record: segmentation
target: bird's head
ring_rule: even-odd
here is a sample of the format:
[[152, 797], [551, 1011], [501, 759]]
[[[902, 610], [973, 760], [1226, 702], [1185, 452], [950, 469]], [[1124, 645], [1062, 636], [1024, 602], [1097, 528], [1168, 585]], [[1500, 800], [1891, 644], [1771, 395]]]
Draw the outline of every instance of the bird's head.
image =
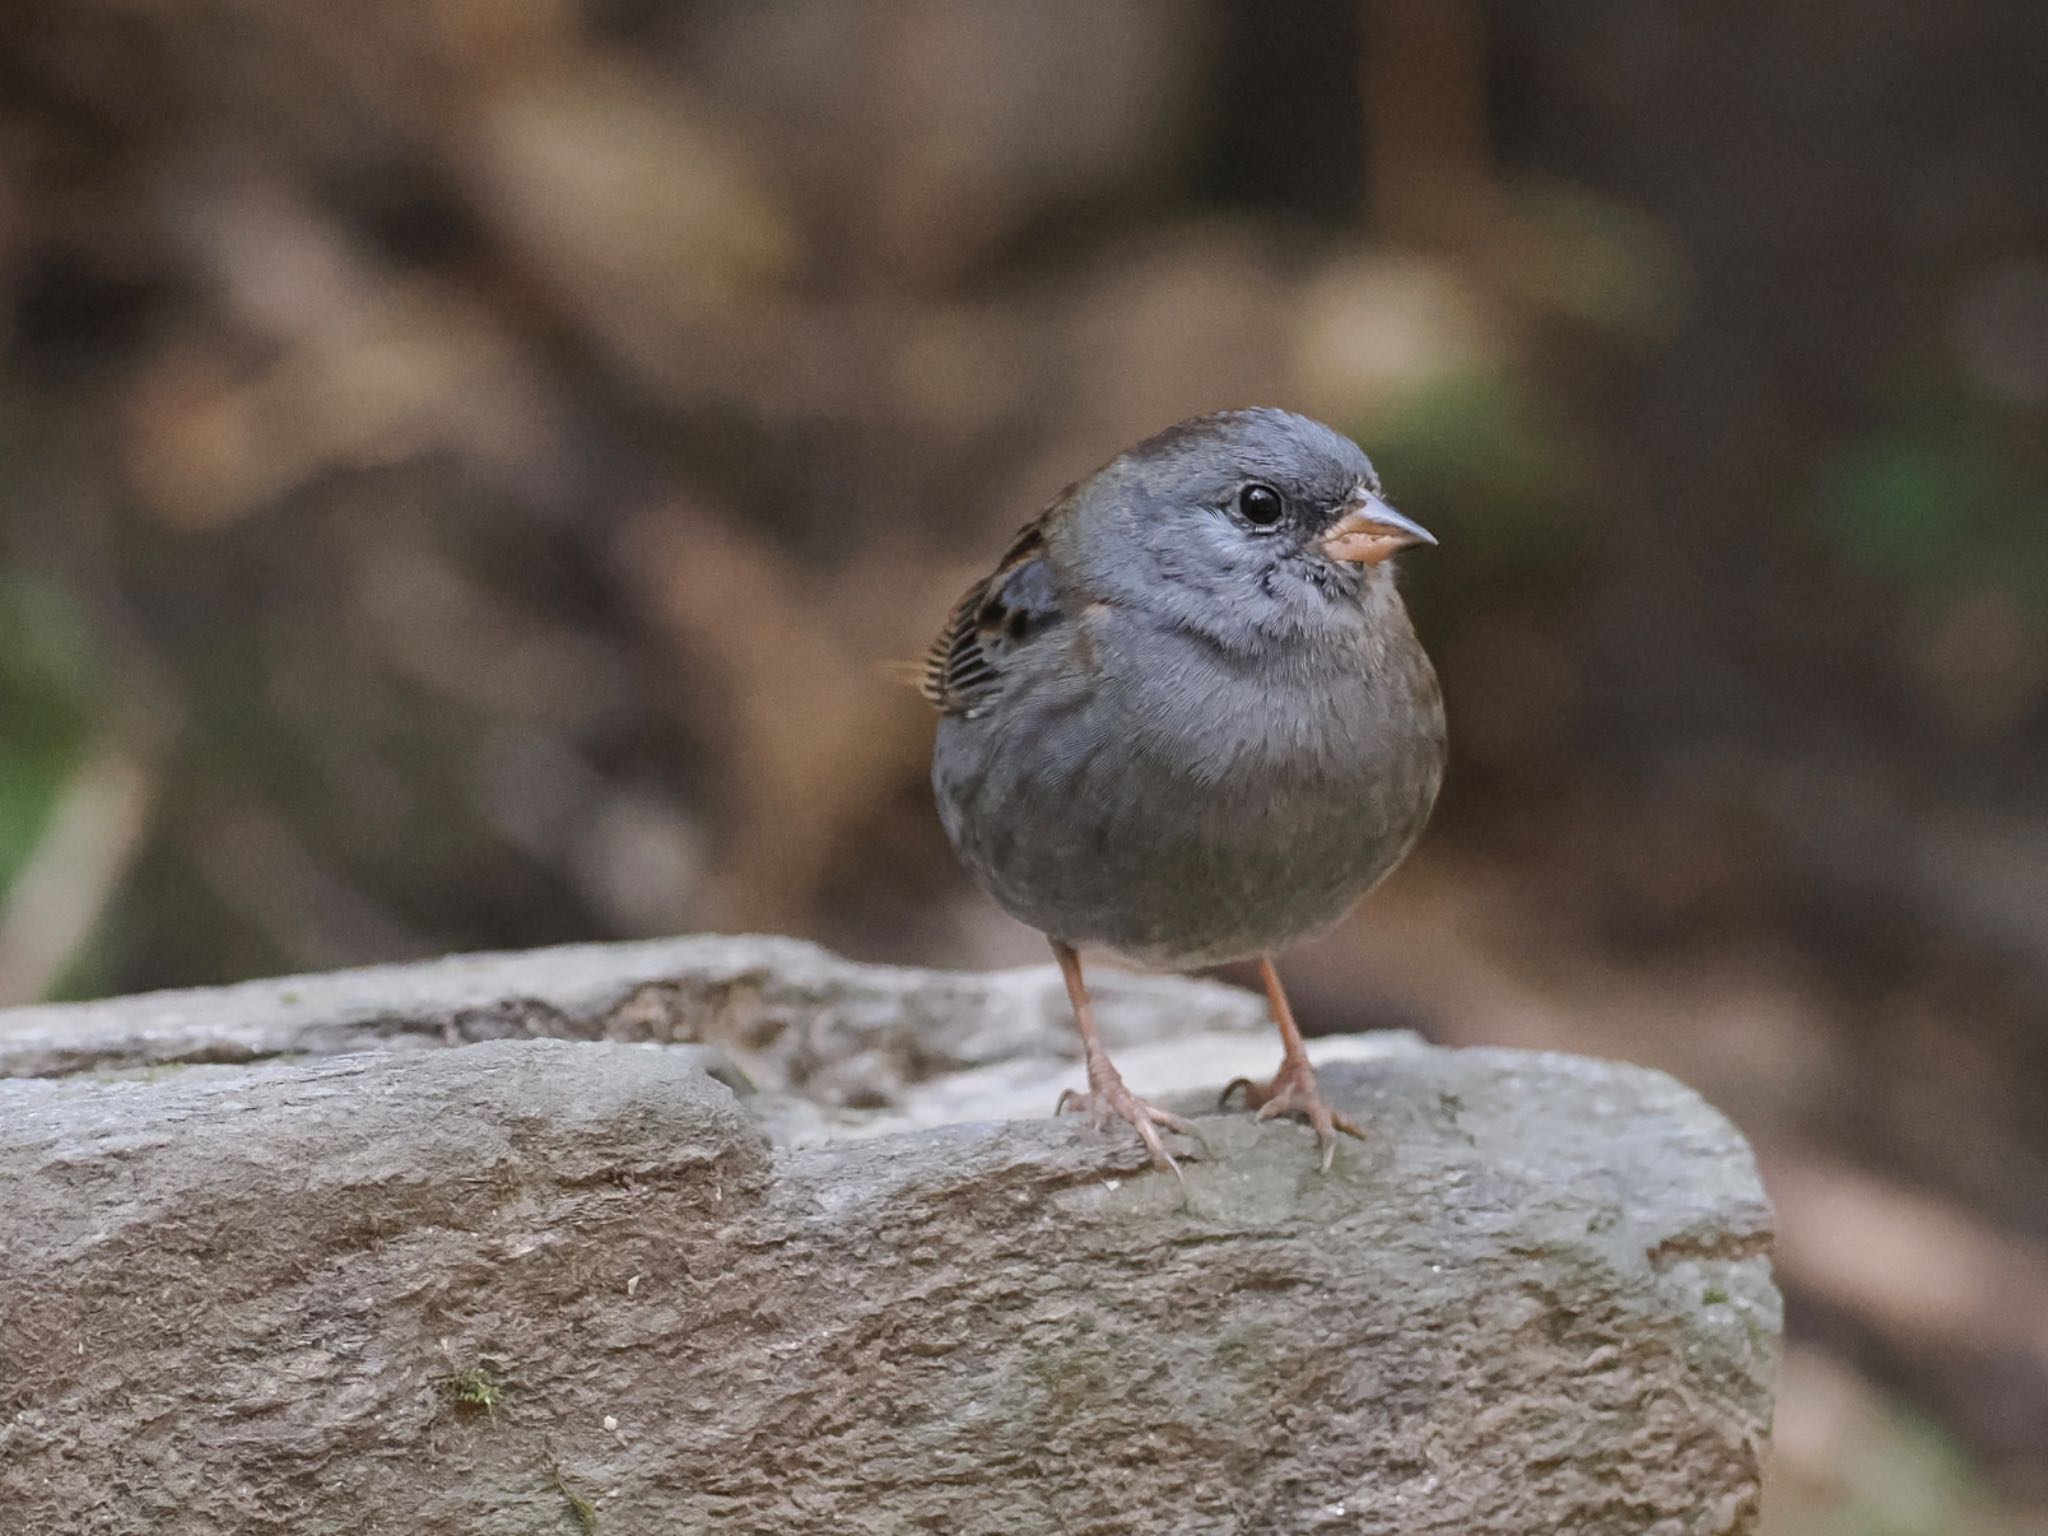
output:
[[1386, 502], [1378, 475], [1366, 454], [1347, 437], [1312, 419], [1274, 408], [1220, 412], [1182, 422], [1134, 446], [1082, 487], [1074, 512], [1098, 581], [1189, 614], [1201, 629], [1250, 625], [1269, 631], [1315, 627], [1324, 609], [1353, 610], [1388, 584], [1388, 560], [1405, 547], [1437, 542], [1429, 532]]

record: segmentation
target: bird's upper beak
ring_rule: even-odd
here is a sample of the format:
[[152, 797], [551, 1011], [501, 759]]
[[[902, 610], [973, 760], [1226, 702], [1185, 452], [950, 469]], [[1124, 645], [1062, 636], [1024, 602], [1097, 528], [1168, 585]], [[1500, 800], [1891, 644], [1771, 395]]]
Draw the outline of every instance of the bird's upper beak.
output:
[[1393, 509], [1376, 494], [1360, 490], [1337, 521], [1323, 537], [1321, 548], [1333, 560], [1370, 565], [1377, 565], [1401, 549], [1416, 544], [1436, 545], [1437, 539], [1423, 527]]

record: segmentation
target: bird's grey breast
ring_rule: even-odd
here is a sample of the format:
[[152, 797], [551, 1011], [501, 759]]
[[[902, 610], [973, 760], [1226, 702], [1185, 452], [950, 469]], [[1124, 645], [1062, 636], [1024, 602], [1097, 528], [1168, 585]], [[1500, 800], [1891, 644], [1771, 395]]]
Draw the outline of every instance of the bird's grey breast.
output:
[[1329, 925], [1397, 862], [1425, 822], [1442, 767], [1442, 729], [1433, 676], [1401, 612], [1336, 623], [1309, 643], [1266, 650], [1232, 648], [1128, 606], [1087, 606], [1007, 679], [1002, 706], [979, 719], [944, 723], [934, 777], [953, 839], [999, 902], [1021, 919], [1075, 942], [1099, 942], [1164, 963], [1195, 964], [1256, 953]]

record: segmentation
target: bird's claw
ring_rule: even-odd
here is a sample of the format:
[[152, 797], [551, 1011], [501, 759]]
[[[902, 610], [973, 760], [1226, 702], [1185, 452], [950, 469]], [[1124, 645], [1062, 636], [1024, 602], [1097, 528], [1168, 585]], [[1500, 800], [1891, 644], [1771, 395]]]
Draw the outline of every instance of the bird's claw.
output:
[[1120, 1119], [1135, 1129], [1158, 1170], [1173, 1173], [1186, 1194], [1185, 1180], [1178, 1163], [1159, 1134], [1161, 1128], [1191, 1139], [1206, 1153], [1207, 1145], [1199, 1129], [1191, 1121], [1139, 1099], [1118, 1079], [1097, 1082], [1089, 1091], [1063, 1089], [1054, 1109], [1057, 1115], [1072, 1106], [1083, 1112], [1097, 1129], [1107, 1129]]
[[1242, 1077], [1233, 1080], [1223, 1089], [1218, 1106], [1226, 1108], [1232, 1095], [1243, 1088], [1247, 1106], [1256, 1109], [1256, 1120], [1263, 1122], [1282, 1115], [1302, 1115], [1314, 1130], [1320, 1153], [1319, 1170], [1327, 1174], [1333, 1165], [1338, 1131], [1363, 1140], [1367, 1135], [1355, 1121], [1331, 1108], [1322, 1096], [1313, 1071], [1305, 1059], [1286, 1061], [1270, 1084], [1260, 1085]]

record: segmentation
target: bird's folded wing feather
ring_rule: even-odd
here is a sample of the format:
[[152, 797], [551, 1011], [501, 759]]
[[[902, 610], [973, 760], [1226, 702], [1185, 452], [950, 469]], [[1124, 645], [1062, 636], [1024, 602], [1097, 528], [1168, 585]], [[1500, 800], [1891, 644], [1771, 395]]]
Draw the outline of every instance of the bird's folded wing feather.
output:
[[967, 591], [927, 653], [921, 692], [941, 714], [966, 714], [999, 687], [1006, 661], [1018, 648], [1064, 619], [1065, 612], [1054, 571], [1047, 557], [1043, 526], [1061, 503], [1022, 530], [993, 573]]

